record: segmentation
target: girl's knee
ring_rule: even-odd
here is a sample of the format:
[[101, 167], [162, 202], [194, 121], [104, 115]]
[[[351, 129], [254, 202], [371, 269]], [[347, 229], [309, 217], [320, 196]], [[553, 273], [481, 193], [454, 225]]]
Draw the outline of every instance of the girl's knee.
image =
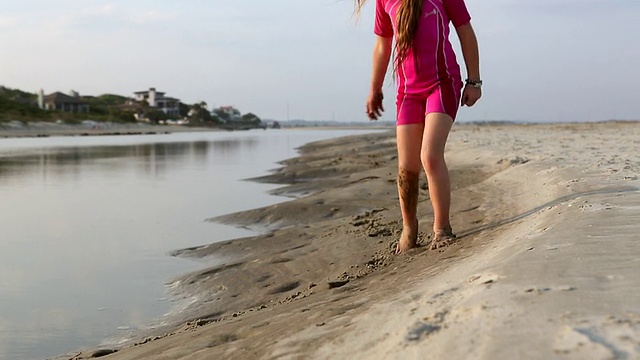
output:
[[402, 167], [399, 167], [398, 176], [399, 182], [411, 183], [420, 181], [419, 180], [420, 174], [421, 169], [412, 169], [404, 167], [400, 166]]
[[402, 172], [417, 173], [419, 174], [422, 170], [422, 166], [421, 161], [416, 155], [414, 158], [410, 159], [399, 160], [398, 165], [398, 169], [399, 173]]
[[446, 169], [446, 165], [445, 160], [443, 154], [434, 154], [426, 152], [422, 152], [421, 157], [421, 161], [423, 166], [425, 170], [428, 174], [435, 173], [441, 171], [442, 169]]

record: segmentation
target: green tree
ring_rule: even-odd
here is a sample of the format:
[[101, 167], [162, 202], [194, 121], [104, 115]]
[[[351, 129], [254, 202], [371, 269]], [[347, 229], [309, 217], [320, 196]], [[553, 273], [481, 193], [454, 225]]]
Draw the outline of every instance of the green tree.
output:
[[189, 112], [191, 108], [189, 105], [181, 102], [179, 104], [179, 114], [181, 118], [185, 118], [188, 117]]
[[167, 120], [171, 117], [162, 111], [152, 108], [151, 108], [145, 111], [145, 117], [152, 123], [156, 124], [160, 121], [163, 120]]
[[259, 127], [260, 126], [262, 122], [260, 118], [254, 114], [253, 113], [249, 113], [242, 115], [243, 122], [249, 123], [252, 125]]
[[213, 117], [207, 108], [207, 103], [203, 101], [193, 104], [189, 112], [190, 116], [190, 120], [195, 123], [198, 123], [208, 125], [214, 125], [220, 122], [217, 117]]

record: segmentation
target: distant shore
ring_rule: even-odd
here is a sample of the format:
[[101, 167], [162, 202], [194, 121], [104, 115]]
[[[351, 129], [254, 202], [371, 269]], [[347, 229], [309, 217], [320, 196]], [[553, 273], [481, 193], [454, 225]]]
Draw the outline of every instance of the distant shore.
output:
[[88, 122], [77, 124], [61, 124], [45, 122], [31, 122], [27, 123], [19, 122], [10, 122], [8, 123], [0, 123], [0, 138], [40, 137], [63, 136], [94, 136], [117, 135], [161, 134], [184, 132], [211, 131], [224, 131], [220, 129], [201, 127], [172, 126], [166, 125], [156, 125], [141, 123], [134, 123], [128, 124], [120, 123]]
[[283, 162], [284, 168], [257, 180], [287, 185], [275, 192], [298, 197], [292, 201], [212, 219], [233, 225], [276, 228], [272, 233], [176, 251], [174, 256], [222, 258], [225, 263], [180, 277], [171, 287], [190, 305], [166, 321], [165, 325], [127, 343], [70, 355], [74, 360], [117, 352], [104, 358], [112, 360], [153, 359], [264, 359], [289, 358], [344, 359], [352, 358], [417, 359], [426, 357], [460, 359], [569, 358], [635, 358], [640, 356], [637, 345], [640, 338], [640, 280], [637, 276], [640, 190], [640, 127], [632, 122], [572, 124], [470, 125], [454, 126], [447, 153], [452, 179], [452, 222], [460, 241], [440, 251], [428, 251], [432, 212], [428, 198], [428, 183], [421, 179], [419, 208], [421, 247], [399, 257], [392, 254], [401, 228], [395, 179], [397, 160], [393, 132], [356, 136], [309, 144], [301, 148], [301, 156]]
[[[214, 127], [202, 127], [175, 125], [156, 125], [144, 123], [122, 123], [100, 122], [85, 122], [77, 124], [42, 122], [22, 122], [14, 121], [8, 122], [0, 123], [0, 138], [26, 138], [60, 136], [94, 136], [127, 135], [166, 134], [185, 132], [207, 132], [230, 131], [243, 131], [247, 129], [238, 129]], [[283, 127], [282, 130], [292, 129], [301, 130], [305, 130], [324, 129], [347, 130], [354, 129], [358, 130], [367, 129], [389, 129], [389, 125], [380, 125], [373, 123], [364, 122], [359, 126], [351, 125], [339, 126], [335, 125], [327, 126], [302, 126], [298, 125], [290, 127]]]

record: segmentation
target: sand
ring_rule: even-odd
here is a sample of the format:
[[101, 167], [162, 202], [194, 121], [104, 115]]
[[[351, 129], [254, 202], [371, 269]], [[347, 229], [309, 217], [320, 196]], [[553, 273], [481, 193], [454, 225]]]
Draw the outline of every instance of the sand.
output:
[[452, 178], [452, 225], [459, 238], [455, 244], [435, 251], [428, 250], [432, 214], [425, 179], [422, 175], [419, 206], [421, 247], [399, 256], [393, 255], [401, 224], [395, 183], [396, 171], [395, 139], [392, 132], [331, 140], [303, 146], [300, 157], [285, 161], [282, 168], [258, 180], [287, 184], [276, 192], [293, 197], [292, 201], [210, 220], [268, 230], [264, 235], [176, 251], [175, 256], [203, 258], [218, 265], [179, 277], [171, 287], [182, 303], [165, 324], [119, 345], [84, 351], [70, 358], [83, 359], [118, 351], [103, 358], [111, 360], [148, 359], [595, 359], [640, 359], [640, 124], [630, 121], [580, 124], [518, 125], [455, 125], [446, 151]]

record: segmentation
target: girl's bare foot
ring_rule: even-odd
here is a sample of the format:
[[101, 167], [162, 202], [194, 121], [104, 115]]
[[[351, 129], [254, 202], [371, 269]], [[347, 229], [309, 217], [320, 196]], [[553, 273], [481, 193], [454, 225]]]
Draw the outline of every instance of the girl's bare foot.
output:
[[452, 233], [452, 228], [449, 226], [445, 227], [445, 228], [435, 231], [434, 232], [433, 238], [430, 246], [430, 250], [434, 250], [448, 246], [452, 244], [456, 241], [456, 235]]
[[418, 224], [417, 219], [413, 228], [403, 227], [403, 228], [396, 250], [395, 254], [400, 254], [409, 250], [417, 247], [418, 231]]

